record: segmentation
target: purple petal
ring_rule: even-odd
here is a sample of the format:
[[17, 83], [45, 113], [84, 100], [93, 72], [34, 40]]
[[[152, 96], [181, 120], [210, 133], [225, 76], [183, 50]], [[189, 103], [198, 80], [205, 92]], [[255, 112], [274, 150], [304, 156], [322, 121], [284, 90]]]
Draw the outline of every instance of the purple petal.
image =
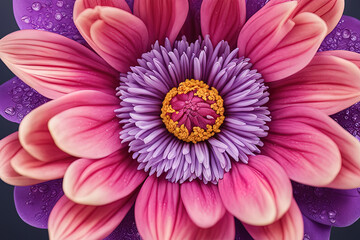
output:
[[0, 86], [0, 112], [3, 117], [10, 121], [19, 123], [30, 111], [50, 100], [41, 95], [31, 88], [18, 78], [14, 77]]
[[335, 28], [324, 40], [322, 44], [319, 49], [319, 51], [340, 50], [346, 50], [355, 52], [360, 53], [360, 22], [358, 19], [348, 16], [344, 15], [341, 19], [338, 24]]
[[47, 228], [49, 215], [52, 209], [58, 200], [63, 196], [62, 185], [62, 179], [59, 179], [31, 186], [21, 187], [15, 187], [14, 194], [15, 207], [19, 215], [23, 221], [32, 226], [39, 228]]
[[303, 215], [304, 227], [304, 240], [322, 240], [329, 239], [330, 237], [331, 227], [326, 225], [325, 225], [315, 222]]
[[345, 129], [359, 140], [360, 140], [360, 102], [359, 102], [342, 111], [331, 116], [336, 122], [337, 122]]
[[75, 0], [36, 0], [32, 1], [24, 0], [13, 0], [14, 15], [18, 25], [20, 29], [35, 29], [44, 30], [57, 33], [79, 42], [83, 44], [85, 42], [75, 26], [73, 20], [73, 9]]
[[264, 6], [270, 0], [247, 0], [246, 7], [247, 15], [247, 19], [248, 19]]
[[193, 42], [198, 39], [198, 38], [201, 34], [200, 17], [200, 10], [202, 2], [202, 0], [189, 0], [189, 10], [187, 18], [179, 34], [178, 39], [181, 39], [184, 34], [189, 42]]
[[312, 187], [296, 183], [293, 182], [294, 196], [303, 214], [312, 220], [325, 225], [340, 227], [348, 226], [354, 223], [360, 216], [360, 191], [357, 189], [345, 190], [341, 190], [325, 188], [320, 188]]
[[138, 232], [135, 221], [134, 212], [134, 207], [129, 210], [129, 211], [119, 226], [106, 238], [103, 240], [117, 240], [121, 239], [128, 240], [140, 240], [141, 238]]
[[132, 12], [133, 10], [134, 0], [125, 0], [129, 6], [131, 10]]

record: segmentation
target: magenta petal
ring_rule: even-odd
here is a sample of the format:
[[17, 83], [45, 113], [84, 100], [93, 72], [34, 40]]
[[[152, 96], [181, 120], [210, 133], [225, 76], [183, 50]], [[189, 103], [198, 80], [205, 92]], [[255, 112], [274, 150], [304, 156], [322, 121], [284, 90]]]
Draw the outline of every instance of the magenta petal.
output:
[[360, 191], [357, 189], [341, 190], [326, 188], [320, 188], [312, 187], [296, 183], [293, 183], [294, 196], [302, 213], [312, 220], [325, 225], [329, 225], [339, 227], [344, 227], [353, 224], [360, 216]]
[[0, 86], [0, 114], [6, 119], [10, 121], [19, 123], [28, 113], [39, 106], [48, 101], [48, 99], [44, 97], [33, 89], [27, 85], [17, 77], [14, 77], [6, 82]]
[[41, 0], [35, 1], [13, 0], [14, 15], [18, 25], [20, 29], [35, 29], [44, 30], [57, 33], [84, 44], [85, 42], [75, 26], [72, 18], [73, 14], [73, 9], [75, 0]]
[[103, 240], [117, 240], [121, 239], [130, 240], [140, 240], [141, 238], [136, 226], [134, 212], [134, 207], [132, 207], [127, 214], [123, 220], [115, 230], [107, 237]]
[[348, 16], [344, 15], [338, 24], [333, 31], [329, 34], [327, 36], [324, 40], [319, 49], [319, 51], [340, 50], [346, 50], [355, 52], [360, 53], [360, 22], [358, 19]]
[[59, 199], [63, 196], [62, 185], [62, 179], [41, 183], [36, 185], [21, 187], [15, 187], [14, 194], [15, 207], [19, 215], [23, 221], [32, 226], [39, 228], [44, 228], [44, 229], [48, 227], [48, 219], [51, 211], [54, 206]]
[[308, 239], [315, 240], [319, 240], [330, 239], [330, 236], [331, 228], [332, 227], [315, 222], [303, 215], [304, 227], [304, 240]]

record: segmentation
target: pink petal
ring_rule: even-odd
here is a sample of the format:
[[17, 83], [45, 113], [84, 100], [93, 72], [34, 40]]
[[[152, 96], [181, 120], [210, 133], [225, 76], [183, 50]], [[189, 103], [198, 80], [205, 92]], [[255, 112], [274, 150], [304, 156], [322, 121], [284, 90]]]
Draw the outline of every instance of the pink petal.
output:
[[130, 13], [131, 13], [130, 7], [129, 6], [126, 2], [125, 0], [76, 0], [74, 6], [73, 19], [77, 19], [80, 14], [84, 11], [89, 8], [94, 8], [97, 6], [107, 6], [121, 9]]
[[130, 68], [128, 67], [137, 65], [136, 59], [140, 57], [147, 49], [148, 45], [148, 32], [144, 23], [138, 18], [126, 11], [118, 8], [110, 7], [95, 6], [95, 8], [88, 8], [83, 10], [75, 20], [75, 24], [84, 38], [94, 50], [114, 68], [121, 72], [127, 72]]
[[100, 206], [90, 206], [77, 204], [71, 201], [64, 196], [57, 202], [50, 215], [49, 220], [49, 235], [50, 239], [58, 240], [73, 239], [103, 239], [111, 233], [120, 223], [133, 204], [136, 196], [135, 195], [130, 197], [122, 199], [111, 204]]
[[292, 14], [297, 5], [297, 1], [283, 2], [285, 3], [274, 4], [269, 7], [265, 7], [257, 12], [244, 26], [240, 33], [238, 41], [239, 55], [249, 57], [254, 66], [263, 76], [265, 81], [269, 82], [279, 80], [295, 73], [305, 67], [311, 60], [315, 54], [326, 34], [327, 28], [323, 20], [314, 14], [308, 13], [301, 13], [290, 19]]
[[115, 96], [111, 96], [106, 94], [101, 95], [99, 94], [96, 100], [80, 106], [75, 106], [72, 108], [59, 113], [52, 117], [49, 121], [48, 126], [50, 133], [56, 144], [59, 148], [70, 155], [85, 158], [95, 159], [105, 157], [123, 147], [119, 138], [119, 134], [121, 130], [118, 120], [114, 112], [119, 106], [118, 100]]
[[285, 79], [268, 84], [271, 90], [271, 97], [270, 108], [273, 110], [282, 108], [288, 106], [303, 106], [316, 108], [323, 111], [329, 115], [336, 113], [351, 106], [360, 100], [360, 70], [356, 65], [349, 61], [331, 55], [317, 54], [310, 63], [303, 69], [297, 73]]
[[18, 134], [19, 133], [15, 132], [0, 141], [0, 178], [5, 182], [12, 185], [19, 186], [24, 186], [33, 185], [44, 181], [41, 180], [33, 179], [21, 175], [15, 171], [11, 165], [11, 161], [14, 156], [22, 149], [22, 147], [19, 142], [18, 138]]
[[230, 0], [226, 1], [220, 0], [203, 0], [201, 7], [201, 28], [203, 36], [209, 35], [214, 46], [223, 40], [227, 41], [231, 47], [235, 48], [238, 37], [241, 29], [245, 22], [246, 18], [246, 0]]
[[72, 164], [67, 171], [64, 178], [63, 187], [65, 194], [72, 200], [78, 203], [89, 205], [102, 205], [111, 203], [127, 196], [135, 190], [144, 180], [148, 175], [143, 171], [138, 171], [137, 168], [138, 164], [130, 155], [127, 151], [123, 150], [102, 159], [95, 160], [81, 159]]
[[341, 157], [338, 146], [334, 142], [328, 135], [321, 130], [322, 126], [330, 120], [329, 116], [316, 114], [310, 117], [306, 111], [311, 111], [311, 108], [303, 108], [289, 107], [272, 112], [272, 122], [267, 125], [270, 127], [269, 134], [264, 140], [264, 146], [262, 150], [264, 154], [271, 157], [275, 160], [283, 167], [290, 178], [295, 181], [305, 184], [315, 186], [323, 186], [329, 183], [335, 178], [339, 171], [341, 166]]
[[233, 216], [228, 213], [223, 216], [212, 228], [200, 228], [193, 223], [187, 213], [180, 197], [180, 185], [169, 181], [151, 176], [146, 180], [139, 193], [135, 206], [135, 220], [140, 234], [143, 239], [171, 240], [176, 239], [234, 239], [235, 235], [235, 225]]
[[254, 239], [269, 240], [299, 240], [303, 239], [304, 235], [304, 226], [301, 212], [294, 199], [293, 199], [290, 207], [288, 211], [282, 218], [275, 222], [269, 225], [260, 227], [244, 224], [244, 226], [246, 229]]
[[331, 32], [335, 27], [338, 23], [340, 19], [343, 14], [344, 8], [344, 0], [315, 0], [317, 1], [311, 0], [303, 0], [299, 1], [298, 6], [294, 14], [298, 14], [302, 12], [310, 12], [315, 14], [322, 18], [326, 23], [327, 25], [327, 34]]
[[267, 225], [272, 223], [283, 216], [289, 208], [292, 194], [292, 189], [290, 181], [285, 172], [275, 161], [268, 157], [260, 155], [250, 157], [249, 164], [238, 163], [233, 165], [231, 171], [225, 174], [223, 179], [219, 181], [219, 191], [224, 204], [227, 210], [240, 220], [251, 225]]
[[134, 0], [134, 14], [140, 18], [146, 25], [149, 35], [149, 43], [152, 44], [158, 40], [160, 44], [164, 44], [166, 36], [170, 40], [171, 44], [173, 43], [181, 29], [186, 19], [188, 13], [189, 7], [188, 0], [159, 0], [155, 1], [151, 0]]
[[329, 56], [327, 55], [334, 56], [335, 56], [349, 61], [353, 63], [360, 68], [360, 54], [355, 52], [346, 51], [342, 50], [333, 50], [335, 51], [330, 51], [318, 52], [317, 55], [324, 56], [324, 55]]
[[29, 30], [22, 30], [10, 34], [1, 39], [0, 44], [0, 57], [13, 73], [23, 80], [30, 86], [46, 97], [54, 99], [72, 92], [82, 90], [97, 90], [113, 94], [117, 83], [118, 74], [110, 67], [97, 55], [89, 49], [78, 43], [63, 36], [45, 31]]
[[[287, 121], [305, 123], [310, 126], [328, 136], [337, 146], [340, 151], [341, 157], [341, 167], [340, 171], [334, 180], [332, 180], [330, 184], [326, 185], [328, 187], [346, 189], [357, 188], [360, 184], [360, 142], [348, 132], [339, 125], [333, 120], [321, 111], [314, 109], [302, 107], [295, 107], [277, 111], [273, 114], [274, 123], [276, 119]], [[329, 169], [333, 168], [333, 159], [328, 156], [333, 154], [330, 152], [334, 151], [334, 147], [328, 142], [320, 145], [324, 156], [319, 157], [319, 161], [323, 161], [324, 167]], [[307, 175], [313, 179], [318, 178], [317, 173]], [[325, 155], [330, 160], [326, 161], [322, 159]], [[311, 186], [309, 179], [302, 183], [308, 182]], [[329, 150], [323, 150], [327, 148]]]
[[224, 215], [226, 211], [221, 199], [217, 185], [210, 184], [204, 184], [203, 182], [194, 180], [195, 181], [183, 183], [180, 188], [181, 192], [181, 198], [183, 202], [189, 216], [193, 222], [197, 225], [202, 228], [208, 228], [216, 224]]
[[107, 106], [112, 103], [115, 104], [119, 100], [115, 97], [104, 93], [88, 90], [87, 90], [69, 94], [65, 96], [47, 103], [34, 110], [26, 116], [19, 126], [19, 138], [21, 143], [27, 152], [36, 158], [42, 161], [54, 161], [68, 159], [75, 159], [75, 158], [64, 152], [57, 147], [48, 129], [48, 123], [51, 118], [57, 114], [62, 112], [68, 109], [80, 106], [91, 106], [96, 107]]

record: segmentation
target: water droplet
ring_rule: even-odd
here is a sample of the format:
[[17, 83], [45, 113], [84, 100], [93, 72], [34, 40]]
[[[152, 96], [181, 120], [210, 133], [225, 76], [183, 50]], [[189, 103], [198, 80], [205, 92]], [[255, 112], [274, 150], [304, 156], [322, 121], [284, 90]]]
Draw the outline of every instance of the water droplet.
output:
[[62, 19], [62, 14], [60, 13], [55, 13], [55, 19], [59, 21]]
[[30, 187], [31, 192], [35, 193], [36, 192], [38, 191], [38, 187], [35, 185]]
[[23, 22], [29, 24], [31, 20], [32, 19], [28, 16], [23, 16], [21, 19]]
[[40, 11], [41, 9], [41, 4], [38, 2], [34, 2], [32, 5], [32, 9], [35, 11]]
[[56, 190], [52, 190], [51, 195], [52, 198], [56, 196], [57, 195], [57, 191]]
[[336, 221], [335, 219], [330, 219], [330, 221], [333, 225]]
[[64, 1], [60, 0], [58, 1], [57, 1], [56, 5], [59, 7], [63, 7], [64, 3]]
[[44, 214], [42, 212], [38, 212], [40, 213], [35, 214], [35, 220], [38, 221], [42, 218]]
[[351, 35], [351, 39], [352, 41], [356, 41], [357, 40], [357, 36], [355, 35]]
[[309, 235], [308, 234], [304, 234], [304, 236], [303, 240], [310, 240], [311, 239]]
[[47, 29], [51, 29], [53, 26], [53, 22], [49, 21], [45, 26]]
[[14, 116], [15, 115], [15, 111], [14, 107], [9, 107], [5, 109], [5, 113], [11, 116]]
[[45, 184], [39, 187], [39, 192], [44, 193], [48, 191], [49, 189], [48, 185]]
[[323, 210], [320, 215], [320, 217], [323, 221], [325, 218], [326, 212], [327, 211]]
[[29, 205], [33, 203], [32, 200], [29, 200], [24, 203], [27, 205]]
[[350, 38], [351, 34], [349, 30], [347, 29], [345, 29], [344, 31], [343, 29], [342, 36], [345, 40], [346, 39]]
[[337, 211], [329, 211], [328, 213], [328, 217], [331, 219], [335, 218], [337, 213], [335, 212]]

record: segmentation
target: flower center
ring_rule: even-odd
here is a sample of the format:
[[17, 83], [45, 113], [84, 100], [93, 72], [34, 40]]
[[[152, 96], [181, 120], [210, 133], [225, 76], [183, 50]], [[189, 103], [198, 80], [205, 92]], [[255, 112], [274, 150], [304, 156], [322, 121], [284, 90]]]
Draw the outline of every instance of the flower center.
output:
[[224, 120], [225, 119], [224, 114], [223, 100], [215, 88], [209, 88], [209, 86], [202, 81], [192, 79], [184, 82], [180, 83], [178, 88], [172, 88], [167, 94], [163, 102], [161, 118], [169, 132], [174, 134], [179, 139], [187, 142], [191, 142], [195, 143], [206, 140], [213, 136], [215, 133], [220, 132], [220, 127]]

